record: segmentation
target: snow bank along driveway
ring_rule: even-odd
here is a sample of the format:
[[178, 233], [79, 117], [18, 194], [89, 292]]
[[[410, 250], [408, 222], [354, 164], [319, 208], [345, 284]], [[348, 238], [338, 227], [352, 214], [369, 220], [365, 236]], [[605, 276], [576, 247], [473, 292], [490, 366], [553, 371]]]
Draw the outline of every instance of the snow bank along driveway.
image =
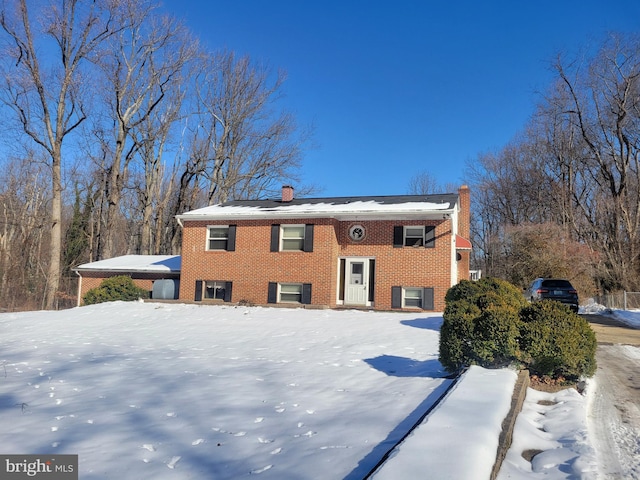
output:
[[143, 478], [166, 479], [202, 478], [233, 479], [259, 474], [264, 479], [362, 478], [449, 385], [438, 359], [439, 317], [426, 314], [382, 313], [117, 302], [57, 312], [31, 312], [0, 315], [1, 361], [0, 380], [0, 450], [4, 453], [78, 453], [81, 479]]

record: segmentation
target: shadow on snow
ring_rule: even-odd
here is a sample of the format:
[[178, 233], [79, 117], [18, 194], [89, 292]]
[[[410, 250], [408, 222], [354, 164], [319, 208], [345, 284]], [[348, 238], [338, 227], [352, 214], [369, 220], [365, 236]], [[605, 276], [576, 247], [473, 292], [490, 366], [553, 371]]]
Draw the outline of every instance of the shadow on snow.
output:
[[437, 359], [431, 359], [423, 361], [391, 355], [382, 355], [377, 357], [363, 360], [368, 364], [375, 369], [384, 373], [389, 376], [402, 377], [417, 377], [440, 378], [446, 376], [447, 374], [441, 364]]
[[440, 316], [434, 317], [420, 318], [409, 320], [401, 320], [400, 324], [416, 328], [431, 330], [439, 332], [443, 321], [443, 318]]
[[372, 471], [396, 444], [401, 441], [414, 426], [419, 422], [423, 420], [425, 416], [441, 398], [445, 395], [454, 380], [446, 380], [439, 385], [403, 420], [388, 434], [386, 438], [376, 445], [358, 464], [349, 474], [344, 477], [344, 480], [361, 480], [369, 477]]

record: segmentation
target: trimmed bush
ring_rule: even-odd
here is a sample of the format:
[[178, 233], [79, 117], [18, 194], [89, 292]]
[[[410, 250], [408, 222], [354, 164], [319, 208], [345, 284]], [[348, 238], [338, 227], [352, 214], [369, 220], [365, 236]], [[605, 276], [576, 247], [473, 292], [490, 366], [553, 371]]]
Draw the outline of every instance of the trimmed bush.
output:
[[494, 367], [507, 365], [513, 362], [519, 355], [518, 337], [519, 333], [519, 322], [518, 309], [506, 304], [495, 303], [486, 305], [479, 317], [474, 320], [474, 330], [471, 343], [473, 352], [476, 357], [476, 363], [483, 366]]
[[470, 340], [473, 336], [474, 326], [474, 320], [480, 315], [480, 311], [478, 307], [472, 303], [459, 300], [458, 301], [447, 303], [443, 317], [444, 320], [440, 330], [439, 357], [440, 361], [447, 371], [454, 372], [463, 366], [470, 364], [471, 359], [475, 358]]
[[582, 376], [592, 376], [596, 370], [595, 353], [597, 345], [595, 335], [588, 322], [565, 306], [557, 302], [545, 301], [528, 304], [518, 288], [504, 281], [488, 277], [477, 282], [463, 281], [448, 290], [445, 299], [446, 303], [440, 335], [440, 362], [449, 372], [454, 372], [465, 366], [478, 365], [491, 368], [516, 363], [524, 365], [531, 373], [556, 379], [576, 380]]
[[519, 311], [526, 303], [520, 290], [507, 282], [493, 278], [486, 278], [475, 282], [465, 280], [450, 288], [445, 297], [446, 305], [443, 317], [444, 321], [440, 333], [440, 361], [448, 371], [453, 372], [467, 365], [479, 365], [487, 367], [495, 367], [510, 363], [519, 356], [518, 336], [519, 332]]
[[520, 338], [520, 347], [524, 354], [523, 358], [531, 373], [554, 378], [563, 377], [568, 380], [576, 380], [583, 376], [592, 376], [596, 370], [596, 363], [595, 356], [597, 344], [595, 334], [586, 320], [570, 310], [567, 306], [553, 301], [540, 301], [531, 304], [522, 309], [520, 316], [522, 323]]
[[136, 286], [131, 278], [123, 275], [111, 277], [104, 280], [99, 287], [89, 290], [83, 298], [84, 304], [88, 305], [119, 300], [124, 301], [132, 301], [149, 297], [149, 292]]

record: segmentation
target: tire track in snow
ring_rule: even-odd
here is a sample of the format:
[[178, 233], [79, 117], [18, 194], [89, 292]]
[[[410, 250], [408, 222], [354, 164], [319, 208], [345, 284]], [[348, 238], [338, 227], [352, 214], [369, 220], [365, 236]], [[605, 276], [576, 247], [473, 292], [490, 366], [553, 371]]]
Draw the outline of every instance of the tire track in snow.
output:
[[632, 358], [624, 353], [625, 347], [621, 345], [599, 345], [597, 352], [598, 369], [593, 382], [595, 387], [591, 397], [588, 416], [589, 427], [593, 434], [593, 441], [597, 454], [600, 473], [607, 478], [640, 478], [640, 409], [639, 404], [640, 378], [637, 373], [640, 369], [640, 358]]

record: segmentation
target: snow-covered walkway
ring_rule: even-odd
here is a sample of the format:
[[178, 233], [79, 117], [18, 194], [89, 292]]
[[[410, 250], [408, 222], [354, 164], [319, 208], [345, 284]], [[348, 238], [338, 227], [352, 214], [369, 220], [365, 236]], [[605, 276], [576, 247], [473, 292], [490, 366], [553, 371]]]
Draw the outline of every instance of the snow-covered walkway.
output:
[[508, 369], [490, 370], [472, 366], [463, 376], [443, 400], [416, 430], [401, 444], [397, 447], [390, 457], [372, 477], [376, 480], [416, 479], [424, 478], [425, 472], [429, 472], [429, 478], [446, 479], [488, 479], [494, 465], [502, 423], [510, 408], [513, 390], [517, 377], [516, 372]]

